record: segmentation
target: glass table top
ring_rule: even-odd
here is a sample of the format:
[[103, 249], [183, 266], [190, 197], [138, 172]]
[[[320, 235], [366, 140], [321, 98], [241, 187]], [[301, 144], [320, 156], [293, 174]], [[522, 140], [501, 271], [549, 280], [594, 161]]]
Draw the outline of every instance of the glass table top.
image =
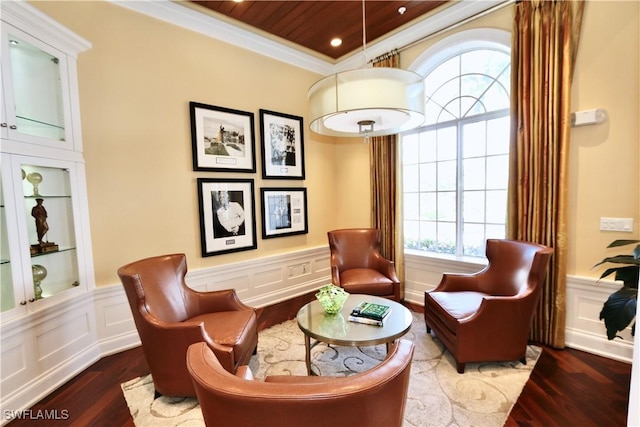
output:
[[[320, 341], [331, 344], [350, 346], [361, 346], [374, 345], [391, 342], [404, 335], [410, 328], [412, 321], [411, 312], [404, 306], [388, 299], [369, 295], [351, 294], [347, 299], [341, 311], [336, 314], [326, 314], [318, 300], [314, 300], [302, 307], [297, 314], [297, 321], [300, 328], [306, 335]], [[383, 326], [379, 326], [352, 322], [348, 320], [348, 316], [355, 307], [363, 301], [391, 306], [391, 311]]]

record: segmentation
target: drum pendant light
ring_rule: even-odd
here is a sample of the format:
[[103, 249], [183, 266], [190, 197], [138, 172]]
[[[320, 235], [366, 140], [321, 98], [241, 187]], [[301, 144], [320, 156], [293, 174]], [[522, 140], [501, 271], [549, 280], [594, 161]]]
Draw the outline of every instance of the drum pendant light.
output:
[[[398, 68], [378, 67], [368, 67], [338, 73], [325, 77], [311, 86], [308, 92], [308, 106], [311, 130], [322, 135], [342, 137], [363, 137], [380, 136], [394, 134], [420, 126], [424, 121], [424, 112], [425, 106], [423, 77], [416, 73]], [[363, 0], [363, 54], [366, 60], [365, 0]]]

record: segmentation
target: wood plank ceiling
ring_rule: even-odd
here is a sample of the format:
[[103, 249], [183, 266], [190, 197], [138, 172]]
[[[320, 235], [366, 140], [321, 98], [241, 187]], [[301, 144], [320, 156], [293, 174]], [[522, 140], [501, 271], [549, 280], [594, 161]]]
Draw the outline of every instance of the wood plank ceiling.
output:
[[[211, 1], [191, 0], [194, 9], [222, 15], [227, 19], [246, 28], [256, 29], [303, 48], [335, 60], [362, 49], [362, 25], [363, 17], [361, 1], [244, 1], [240, 2], [230, 1]], [[425, 1], [410, 0], [406, 1], [390, 1], [368, 0], [365, 4], [365, 16], [367, 43], [392, 34], [403, 27], [415, 23], [448, 1], [433, 0]], [[336, 37], [342, 39], [342, 44], [337, 47], [331, 46], [330, 41]], [[399, 13], [400, 6], [406, 8], [403, 14]]]

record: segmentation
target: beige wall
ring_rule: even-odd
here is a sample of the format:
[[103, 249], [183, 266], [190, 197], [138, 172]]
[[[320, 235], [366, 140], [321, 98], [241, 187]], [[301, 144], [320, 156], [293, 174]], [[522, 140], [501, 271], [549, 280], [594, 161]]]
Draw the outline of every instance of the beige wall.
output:
[[[34, 2], [34, 6], [93, 43], [93, 48], [79, 57], [80, 94], [97, 285], [116, 284], [115, 269], [128, 261], [161, 253], [186, 252], [192, 269], [326, 244], [326, 231], [332, 228], [369, 225], [370, 215], [368, 147], [359, 140], [338, 140], [318, 136], [305, 129], [306, 181], [261, 180], [258, 152], [258, 174], [230, 174], [192, 172], [188, 104], [189, 100], [254, 112], [257, 132], [259, 108], [306, 116], [306, 89], [320, 76], [167, 24], [105, 2]], [[640, 204], [639, 147], [639, 2], [588, 2], [573, 89], [573, 110], [604, 108], [610, 113], [606, 124], [572, 129], [569, 248], [569, 274], [597, 275], [589, 268], [603, 256], [607, 242], [616, 238], [638, 237]], [[260, 215], [258, 214], [258, 250], [207, 258], [200, 257], [196, 177], [207, 177], [242, 177], [255, 179], [257, 197], [261, 186], [307, 186], [309, 195], [309, 235], [260, 240]], [[599, 232], [600, 216], [634, 217], [635, 234]], [[464, 27], [486, 26], [511, 30], [512, 10], [512, 5]], [[404, 67], [445, 34], [402, 52]]]
[[[87, 2], [32, 2], [37, 8], [92, 43], [92, 49], [80, 55], [78, 60], [84, 149], [87, 166], [88, 189], [96, 280], [98, 286], [117, 283], [116, 271], [119, 266], [139, 258], [173, 252], [186, 252], [190, 268], [197, 268], [318, 246], [326, 245], [326, 231], [344, 225], [369, 225], [368, 194], [351, 197], [351, 208], [347, 210], [341, 202], [342, 188], [353, 187], [352, 183], [337, 185], [339, 178], [366, 171], [361, 165], [356, 165], [348, 172], [341, 171], [342, 158], [332, 138], [318, 137], [305, 128], [306, 181], [262, 180], [260, 163], [259, 108], [302, 116], [306, 116], [306, 89], [320, 76], [229, 45], [106, 2]], [[200, 256], [200, 232], [196, 181], [198, 177], [250, 178], [255, 180], [256, 204], [258, 208], [260, 186], [308, 187], [309, 234], [262, 240], [260, 212], [256, 212], [258, 249], [206, 258]], [[255, 113], [257, 174], [192, 172], [189, 100]], [[366, 154], [360, 145], [353, 152], [361, 158]], [[368, 174], [360, 184], [368, 188]]]
[[[640, 2], [632, 1], [600, 2], [587, 2], [572, 91], [572, 111], [602, 108], [608, 112], [608, 122], [599, 125], [574, 128], [571, 135], [571, 204], [569, 236], [571, 247], [568, 270], [580, 275], [592, 275], [602, 273], [603, 269], [592, 271], [591, 267], [606, 255], [620, 254], [622, 249], [629, 253], [632, 247], [605, 250], [606, 246], [615, 239], [639, 238], [640, 234], [640, 162], [639, 158], [640, 136], [640, 100], [639, 40]], [[634, 234], [599, 231], [600, 217], [617, 217], [634, 218]]]

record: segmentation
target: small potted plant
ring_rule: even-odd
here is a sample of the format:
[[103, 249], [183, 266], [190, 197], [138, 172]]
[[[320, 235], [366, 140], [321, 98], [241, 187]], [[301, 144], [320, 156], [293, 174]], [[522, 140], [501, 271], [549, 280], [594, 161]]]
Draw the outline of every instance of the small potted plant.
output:
[[[605, 258], [594, 266], [594, 267], [607, 263], [618, 264], [621, 266], [611, 267], [604, 271], [600, 277], [601, 279], [615, 273], [615, 280], [623, 282], [623, 287], [609, 296], [607, 300], [604, 304], [599, 316], [599, 320], [604, 320], [608, 339], [611, 340], [617, 336], [617, 332], [625, 329], [634, 319], [636, 315], [637, 305], [638, 285], [640, 269], [640, 245], [636, 245], [631, 254], [617, 255]], [[629, 245], [639, 243], [640, 240], [615, 240], [606, 248], [611, 248]], [[635, 321], [632, 326], [631, 334], [635, 337]]]

